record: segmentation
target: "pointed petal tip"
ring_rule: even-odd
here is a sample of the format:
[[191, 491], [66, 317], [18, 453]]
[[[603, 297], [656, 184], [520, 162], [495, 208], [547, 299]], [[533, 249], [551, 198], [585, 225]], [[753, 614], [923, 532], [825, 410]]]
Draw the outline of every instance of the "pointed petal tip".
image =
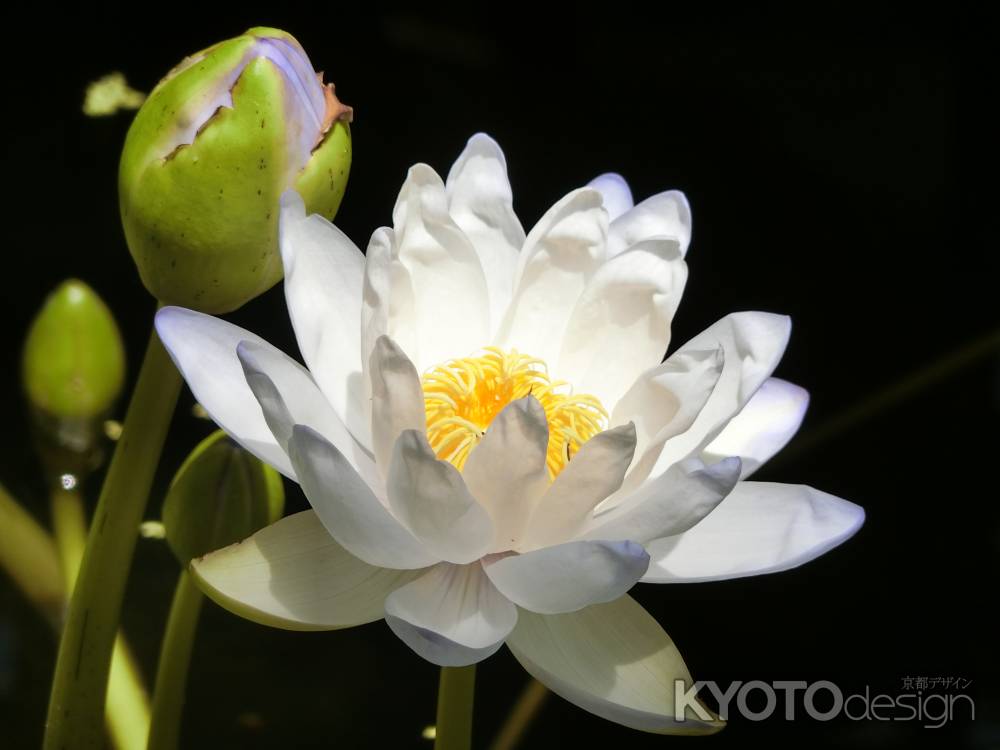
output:
[[173, 332], [171, 326], [178, 321], [184, 318], [191, 318], [194, 311], [178, 306], [165, 306], [158, 309], [154, 316], [154, 324], [161, 340], [168, 336]]
[[601, 194], [604, 207], [607, 211], [611, 220], [615, 219], [630, 210], [634, 205], [634, 198], [629, 184], [621, 174], [614, 172], [607, 172], [596, 177], [586, 186], [598, 190]]
[[485, 152], [497, 156], [502, 160], [505, 158], [502, 150], [496, 139], [484, 132], [480, 131], [472, 135], [468, 140], [466, 145], [468, 149]]
[[770, 377], [761, 388], [780, 388], [784, 397], [791, 401], [795, 402], [803, 412], [806, 410], [811, 399], [810, 392], [802, 386], [780, 378]]
[[425, 186], [432, 185], [439, 186], [443, 189], [444, 183], [442, 179], [435, 169], [426, 163], [418, 162], [410, 167], [407, 172], [406, 182], [409, 182], [419, 186]]

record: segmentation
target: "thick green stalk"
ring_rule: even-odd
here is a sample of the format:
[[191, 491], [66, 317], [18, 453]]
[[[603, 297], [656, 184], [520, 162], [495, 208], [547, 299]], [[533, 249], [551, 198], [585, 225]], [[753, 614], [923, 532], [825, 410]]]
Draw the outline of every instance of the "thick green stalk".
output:
[[[145, 750], [149, 731], [150, 719], [149, 699], [136, 661], [120, 632], [116, 638], [112, 657], [105, 714], [107, 728], [113, 746], [118, 750]], [[85, 508], [81, 494], [75, 489], [66, 490], [59, 488], [53, 490], [51, 496], [51, 509], [54, 534], [67, 588], [71, 589], [75, 584], [86, 546], [88, 531]]]
[[119, 440], [103, 486], [61, 640], [49, 707], [44, 747], [48, 750], [103, 747], [102, 721], [111, 660], [127, 578], [150, 487], [180, 388], [181, 379], [153, 330]]
[[175, 592], [160, 653], [154, 690], [152, 720], [147, 750], [175, 750], [179, 747], [180, 725], [186, 692], [187, 679], [193, 643], [203, 599], [203, 595], [194, 582], [189, 572], [185, 570], [181, 574]]
[[475, 679], [475, 664], [464, 667], [441, 667], [436, 722], [435, 750], [469, 750], [471, 743]]

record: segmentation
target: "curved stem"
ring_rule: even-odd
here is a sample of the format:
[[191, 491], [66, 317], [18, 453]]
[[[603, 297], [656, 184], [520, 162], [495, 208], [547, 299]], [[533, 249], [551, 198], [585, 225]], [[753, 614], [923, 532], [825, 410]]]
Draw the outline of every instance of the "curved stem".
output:
[[464, 667], [441, 667], [436, 720], [435, 750], [469, 750], [471, 743], [475, 679], [475, 664]]
[[175, 750], [179, 747], [180, 725], [186, 693], [186, 686], [192, 648], [202, 603], [204, 597], [187, 570], [181, 573], [175, 592], [161, 648], [154, 691], [152, 720], [147, 750]]
[[[119, 750], [144, 750], [149, 731], [150, 717], [149, 699], [136, 661], [120, 631], [114, 642], [105, 711], [106, 724], [113, 746]], [[87, 543], [87, 521], [83, 498], [78, 490], [57, 488], [51, 491], [51, 509], [54, 534], [67, 589], [73, 589]]]
[[550, 693], [544, 685], [535, 679], [531, 678], [519, 697], [498, 734], [490, 746], [490, 750], [513, 750], [518, 747], [543, 706]]
[[65, 591], [64, 580], [59, 565], [57, 552], [51, 536], [0, 484], [0, 565], [26, 597], [44, 616], [58, 630], [65, 604]]
[[113, 747], [119, 750], [145, 750], [150, 728], [150, 711], [149, 698], [137, 662], [121, 632], [119, 632], [114, 643], [105, 710], [106, 723]]
[[180, 376], [153, 330], [121, 433], [103, 486], [60, 643], [47, 720], [44, 747], [50, 750], [103, 747], [102, 722], [111, 658], [117, 632], [125, 586], [146, 501], [181, 384]]

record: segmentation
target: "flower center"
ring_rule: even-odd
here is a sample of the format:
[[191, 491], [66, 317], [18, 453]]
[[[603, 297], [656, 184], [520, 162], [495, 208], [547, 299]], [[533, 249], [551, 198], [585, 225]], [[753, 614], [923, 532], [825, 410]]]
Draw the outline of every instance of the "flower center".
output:
[[513, 350], [508, 352], [489, 346], [476, 356], [450, 360], [428, 371], [421, 379], [425, 403], [428, 440], [439, 459], [448, 461], [461, 471], [470, 453], [483, 437], [493, 418], [510, 402], [532, 394], [544, 409], [549, 429], [549, 438], [546, 461], [550, 477], [554, 479], [583, 443], [608, 426], [608, 414], [595, 396], [574, 393], [567, 382], [551, 380], [544, 362]]

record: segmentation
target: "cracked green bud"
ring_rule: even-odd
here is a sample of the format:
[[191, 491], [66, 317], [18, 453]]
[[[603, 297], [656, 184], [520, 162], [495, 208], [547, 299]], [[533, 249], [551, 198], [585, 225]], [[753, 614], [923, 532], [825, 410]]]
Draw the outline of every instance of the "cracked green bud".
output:
[[314, 73], [306, 53], [292, 36], [277, 29], [255, 28], [185, 59], [158, 84], [141, 108], [128, 132], [119, 169], [120, 209], [127, 242], [144, 284], [161, 302], [213, 313], [230, 312], [274, 285], [283, 275], [278, 246], [279, 199], [291, 187], [301, 195], [308, 211], [333, 219], [343, 195], [351, 162], [350, 109], [338, 102], [332, 84], [322, 84], [322, 73]]
[[246, 538], [258, 530], [280, 519], [284, 509], [284, 490], [281, 476], [272, 468], [244, 450], [221, 431], [216, 431], [197, 446], [183, 463], [172, 481], [163, 505], [162, 519], [168, 544], [185, 567], [190, 560]]

